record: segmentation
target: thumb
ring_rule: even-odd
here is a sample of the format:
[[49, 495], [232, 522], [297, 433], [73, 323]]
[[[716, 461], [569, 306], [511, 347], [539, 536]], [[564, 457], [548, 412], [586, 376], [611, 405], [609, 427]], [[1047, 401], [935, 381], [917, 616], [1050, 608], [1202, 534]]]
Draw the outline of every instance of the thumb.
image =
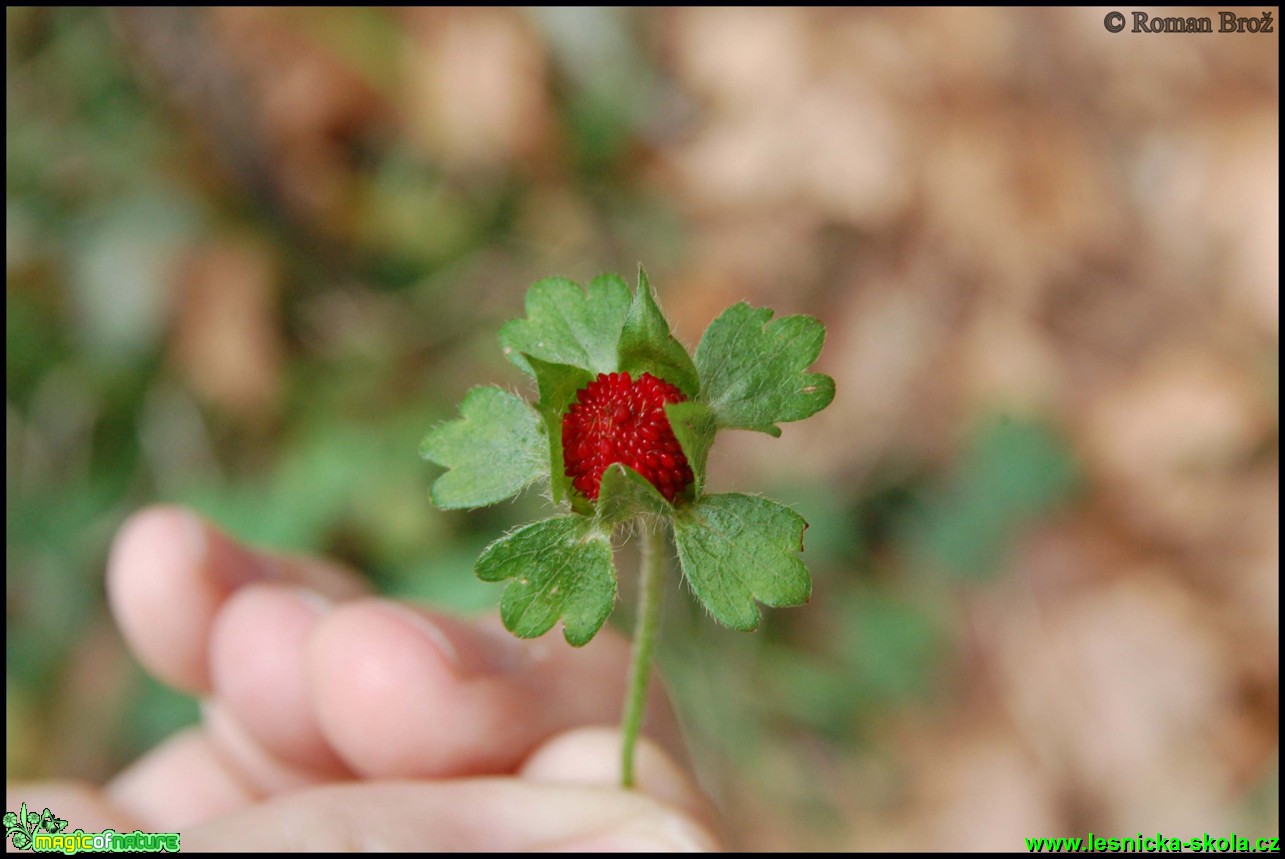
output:
[[692, 819], [649, 796], [621, 789], [540, 783], [514, 778], [482, 778], [432, 782], [389, 781], [326, 786], [284, 795], [183, 833], [181, 843], [183, 851], [463, 851], [596, 850], [699, 851], [716, 847], [708, 833]]
[[[617, 788], [620, 783], [622, 735], [617, 728], [591, 727], [569, 730], [548, 740], [528, 757], [518, 773], [523, 779], [546, 783]], [[656, 743], [644, 736], [640, 738], [635, 751], [635, 766], [637, 790], [691, 817], [713, 832], [718, 830], [718, 817], [713, 806], [697, 785], [689, 771], [680, 766]]]

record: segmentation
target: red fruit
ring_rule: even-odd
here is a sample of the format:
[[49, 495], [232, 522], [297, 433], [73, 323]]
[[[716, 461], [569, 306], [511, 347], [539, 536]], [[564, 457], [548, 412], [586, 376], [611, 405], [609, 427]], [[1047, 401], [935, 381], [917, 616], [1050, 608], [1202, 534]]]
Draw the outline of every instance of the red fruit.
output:
[[628, 373], [601, 374], [578, 392], [577, 399], [563, 417], [562, 432], [565, 472], [579, 492], [591, 499], [597, 500], [603, 473], [613, 463], [624, 463], [647, 479], [671, 502], [693, 481], [693, 474], [677, 440], [664, 410], [664, 404], [687, 399], [678, 388], [646, 372], [633, 382]]

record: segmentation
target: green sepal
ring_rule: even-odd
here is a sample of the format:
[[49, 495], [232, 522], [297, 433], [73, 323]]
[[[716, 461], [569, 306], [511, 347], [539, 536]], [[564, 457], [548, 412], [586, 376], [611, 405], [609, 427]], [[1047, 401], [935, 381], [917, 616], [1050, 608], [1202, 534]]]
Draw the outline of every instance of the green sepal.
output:
[[571, 480], [566, 476], [562, 443], [562, 419], [579, 391], [595, 378], [588, 371], [572, 365], [549, 363], [531, 355], [522, 355], [530, 367], [536, 379], [539, 391], [538, 411], [543, 422], [547, 439], [552, 497], [555, 505], [567, 498], [578, 512], [590, 514], [592, 510], [587, 500], [572, 488]]
[[811, 583], [807, 569], [796, 553], [802, 551], [802, 534], [808, 523], [788, 507], [761, 497], [738, 494], [718, 494], [702, 496], [691, 504], [677, 508], [673, 521], [674, 538], [683, 572], [694, 593], [717, 622], [747, 632], [757, 628], [761, 616], [755, 601], [774, 607], [801, 605], [810, 599]]
[[479, 386], [469, 390], [460, 406], [461, 418], [443, 423], [430, 430], [421, 443], [420, 456], [449, 469], [433, 483], [430, 496], [434, 504], [445, 509], [477, 508], [508, 499], [548, 473], [547, 445], [539, 416], [521, 397], [497, 387]]
[[692, 493], [698, 498], [703, 491], [708, 453], [716, 435], [717, 427], [715, 416], [709, 407], [700, 402], [687, 401], [665, 404], [665, 412], [675, 436], [694, 474]]
[[710, 405], [721, 428], [747, 429], [780, 436], [779, 422], [801, 421], [827, 406], [835, 395], [834, 379], [826, 375], [806, 372], [819, 355], [826, 334], [823, 324], [813, 317], [800, 315], [784, 317], [771, 322], [773, 311], [767, 308], [755, 308], [743, 302], [728, 308], [708, 326], [695, 353], [704, 391], [702, 399]]
[[671, 335], [669, 326], [659, 307], [645, 271], [640, 265], [638, 285], [620, 333], [619, 344], [619, 370], [630, 373], [635, 380], [645, 371], [676, 386], [689, 398], [697, 397], [702, 382], [691, 357], [685, 347]]
[[499, 341], [507, 358], [526, 372], [534, 373], [526, 356], [533, 356], [547, 362], [575, 366], [594, 374], [615, 372], [618, 364], [618, 346], [622, 327], [631, 302], [629, 289], [620, 276], [603, 274], [590, 283], [587, 294], [578, 283], [565, 278], [553, 277], [538, 281], [529, 288], [525, 300], [526, 317], [508, 321], [499, 330]]
[[596, 508], [597, 518], [608, 528], [641, 515], [667, 516], [672, 514], [674, 508], [656, 488], [640, 474], [622, 463], [613, 463], [604, 472], [600, 485]]
[[577, 648], [592, 640], [614, 608], [617, 586], [610, 533], [593, 518], [573, 514], [540, 521], [520, 528], [486, 546], [474, 566], [478, 578], [491, 582], [510, 580], [501, 599], [501, 619], [508, 630], [521, 638], [534, 638], [544, 634], [561, 618], [567, 642]]

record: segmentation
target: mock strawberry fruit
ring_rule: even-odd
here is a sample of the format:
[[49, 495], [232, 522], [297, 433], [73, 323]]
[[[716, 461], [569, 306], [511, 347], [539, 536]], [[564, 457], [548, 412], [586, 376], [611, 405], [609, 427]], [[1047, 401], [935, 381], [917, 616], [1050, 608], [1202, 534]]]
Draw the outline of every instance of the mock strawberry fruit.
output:
[[645, 372], [635, 381], [625, 372], [600, 375], [581, 390], [563, 418], [562, 431], [565, 472], [577, 490], [590, 499], [597, 500], [603, 473], [610, 464], [623, 463], [645, 477], [671, 503], [693, 481], [693, 473], [672, 430], [664, 409], [665, 403], [680, 402], [687, 399], [677, 387]]

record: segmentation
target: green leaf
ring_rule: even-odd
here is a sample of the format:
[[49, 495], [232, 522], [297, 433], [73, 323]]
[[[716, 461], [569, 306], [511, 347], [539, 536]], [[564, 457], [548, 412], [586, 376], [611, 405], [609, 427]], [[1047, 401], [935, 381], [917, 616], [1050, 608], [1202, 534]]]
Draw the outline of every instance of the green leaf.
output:
[[812, 588], [807, 569], [795, 553], [802, 551], [802, 534], [807, 525], [803, 518], [789, 508], [764, 498], [739, 494], [708, 495], [679, 510], [673, 521], [675, 542], [683, 572], [699, 600], [719, 623], [745, 632], [758, 627], [760, 614], [754, 600], [776, 607], [806, 604]]
[[698, 497], [703, 491], [708, 454], [717, 430], [716, 419], [711, 409], [702, 403], [688, 401], [666, 404], [665, 411], [674, 433], [694, 474], [694, 495]]
[[538, 415], [522, 398], [496, 387], [478, 386], [467, 393], [460, 407], [462, 418], [441, 424], [430, 431], [421, 444], [420, 456], [450, 469], [433, 484], [430, 497], [437, 506], [449, 509], [482, 507], [509, 498], [548, 473], [547, 445], [543, 437]]
[[616, 577], [613, 565], [610, 535], [592, 518], [573, 514], [544, 520], [518, 529], [492, 543], [482, 553], [475, 564], [475, 573], [484, 581], [512, 580], [505, 590], [501, 602], [501, 617], [507, 629], [520, 637], [533, 638], [545, 634], [561, 617], [566, 640], [577, 648], [591, 640], [611, 613], [616, 595]]
[[826, 332], [821, 322], [811, 316], [787, 316], [768, 323], [774, 312], [767, 308], [755, 308], [743, 302], [728, 308], [708, 326], [695, 353], [706, 401], [714, 411], [720, 427], [755, 430], [779, 436], [781, 431], [774, 424], [805, 419], [828, 405], [834, 397], [834, 380], [827, 375], [805, 372], [820, 353]]
[[597, 515], [599, 520], [609, 527], [642, 514], [666, 516], [673, 513], [673, 507], [655, 487], [637, 472], [621, 463], [614, 463], [606, 469], [601, 480], [597, 505]]
[[1002, 570], [1004, 557], [1025, 529], [1069, 500], [1079, 481], [1078, 465], [1065, 437], [1044, 424], [995, 415], [979, 427], [947, 482], [927, 498], [915, 517], [907, 521], [902, 539], [917, 552], [928, 555], [937, 563], [921, 565], [924, 570], [963, 578], [992, 576]]
[[526, 318], [511, 320], [500, 328], [499, 340], [508, 359], [528, 373], [533, 372], [525, 356], [533, 356], [547, 362], [577, 366], [593, 374], [615, 372], [618, 365], [618, 343], [630, 302], [629, 288], [618, 275], [601, 275], [591, 282], [587, 295], [578, 283], [567, 279], [554, 277], [539, 281], [530, 287], [525, 298]]
[[67, 821], [56, 817], [50, 809], [46, 807], [39, 817], [39, 826], [46, 834], [56, 834], [62, 831], [67, 826]]
[[619, 345], [619, 369], [628, 372], [636, 379], [645, 371], [677, 386], [689, 398], [696, 397], [700, 388], [700, 378], [687, 350], [670, 332], [669, 326], [657, 303], [645, 271], [639, 266], [639, 283], [620, 334]]
[[566, 411], [576, 398], [577, 392], [595, 378], [588, 371], [571, 365], [550, 363], [530, 355], [523, 355], [536, 378], [539, 391], [539, 402], [537, 408], [544, 423], [548, 443], [553, 501], [557, 504], [567, 497], [583, 512], [589, 512], [588, 500], [571, 490], [571, 481], [565, 474], [562, 441], [562, 419]]

